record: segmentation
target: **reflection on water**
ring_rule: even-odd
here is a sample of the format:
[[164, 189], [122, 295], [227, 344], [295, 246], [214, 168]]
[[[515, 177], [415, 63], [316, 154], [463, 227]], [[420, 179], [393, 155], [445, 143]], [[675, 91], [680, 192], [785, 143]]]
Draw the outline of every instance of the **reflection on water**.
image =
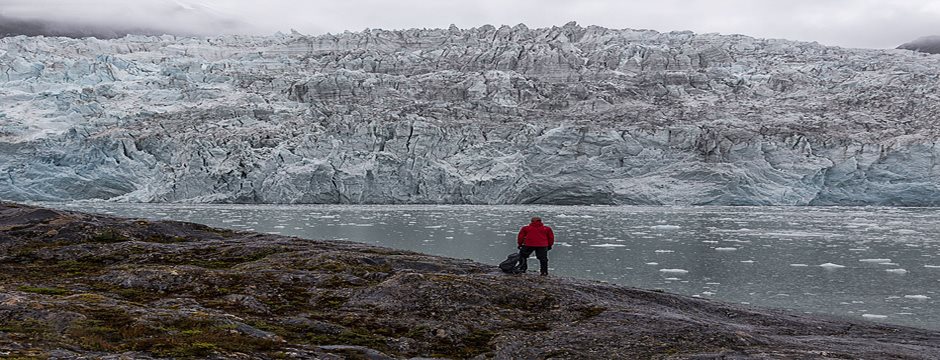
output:
[[571, 207], [549, 206], [456, 206], [194, 205], [65, 203], [50, 206], [77, 210], [107, 213], [122, 216], [189, 221], [215, 226], [319, 239], [342, 239], [496, 264], [515, 250], [515, 233], [535, 214], [555, 229], [557, 244], [549, 256], [552, 274], [594, 279], [643, 288], [651, 288], [727, 301], [843, 316], [940, 330], [940, 240], [939, 209], [908, 208], [808, 207]]

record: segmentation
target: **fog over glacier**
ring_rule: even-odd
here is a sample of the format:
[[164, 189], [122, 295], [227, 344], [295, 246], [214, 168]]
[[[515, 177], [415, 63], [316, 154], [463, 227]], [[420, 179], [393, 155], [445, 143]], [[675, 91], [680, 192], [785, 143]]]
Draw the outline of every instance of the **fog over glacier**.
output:
[[524, 23], [531, 27], [546, 27], [571, 21], [614, 28], [654, 29], [659, 31], [688, 30], [703, 33], [745, 34], [750, 36], [820, 42], [826, 45], [872, 48], [891, 48], [916, 38], [940, 32], [940, 3], [930, 0], [889, 1], [885, 0], [803, 0], [779, 1], [723, 0], [698, 1], [676, 0], [642, 1], [595, 0], [577, 1], [543, 0], [476, 0], [472, 1], [402, 0], [315, 1], [277, 0], [262, 1], [242, 0], [3, 0], [0, 4], [0, 35], [25, 30], [25, 34], [36, 34], [36, 28], [52, 35], [112, 37], [125, 33], [144, 34], [156, 33], [217, 35], [234, 33], [268, 35], [295, 29], [306, 34], [340, 33], [347, 30], [357, 31], [367, 28], [401, 29], [414, 28], [445, 28], [452, 24], [465, 28], [488, 24], [497, 26]]
[[350, 32], [336, 35], [305, 36], [297, 33], [264, 37], [235, 36], [195, 38], [133, 36], [114, 40], [10, 37], [0, 41], [0, 198], [11, 200], [106, 199], [149, 202], [579, 204], [940, 205], [940, 150], [937, 143], [940, 57], [909, 51], [848, 49], [803, 42], [759, 39], [746, 36], [612, 29], [571, 24], [542, 28], [518, 26]]

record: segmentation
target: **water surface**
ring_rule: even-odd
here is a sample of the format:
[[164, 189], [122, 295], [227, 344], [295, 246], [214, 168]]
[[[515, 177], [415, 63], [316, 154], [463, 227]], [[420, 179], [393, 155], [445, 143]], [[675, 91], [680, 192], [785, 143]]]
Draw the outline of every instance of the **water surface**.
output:
[[468, 206], [213, 205], [66, 203], [54, 207], [132, 217], [189, 221], [215, 226], [319, 239], [340, 239], [496, 264], [515, 250], [515, 235], [531, 216], [538, 215], [555, 230], [557, 242], [550, 254], [550, 271], [556, 275], [587, 278], [732, 302], [826, 314], [940, 330], [940, 224], [940, 209], [861, 207], [652, 207]]

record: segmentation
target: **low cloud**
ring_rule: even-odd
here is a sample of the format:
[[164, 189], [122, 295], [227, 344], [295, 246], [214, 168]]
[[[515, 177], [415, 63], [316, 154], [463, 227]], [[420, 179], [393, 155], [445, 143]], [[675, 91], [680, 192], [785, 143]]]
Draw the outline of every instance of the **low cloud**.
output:
[[451, 23], [463, 28], [491, 24], [495, 25], [524, 23], [532, 27], [560, 25], [572, 20], [584, 25], [598, 25], [613, 28], [653, 29], [658, 31], [689, 30], [701, 33], [711, 32], [743, 34], [758, 37], [781, 38], [852, 47], [891, 48], [922, 36], [940, 33], [940, 4], [932, 0], [792, 0], [785, 2], [745, 0], [578, 0], [397, 0], [329, 0], [133, 0], [0, 0], [0, 14], [13, 19], [113, 29], [148, 29], [152, 32], [212, 35], [226, 33], [268, 34], [293, 29], [309, 34], [378, 28], [390, 29], [447, 27]]
[[232, 33], [251, 33], [259, 30], [235, 16], [221, 13], [199, 3], [191, 2], [160, 0], [139, 0], [129, 1], [107, 0], [81, 1], [57, 0], [2, 0], [0, 7], [0, 34], [15, 35], [38, 35], [82, 37], [91, 36], [107, 38], [133, 34], [157, 35], [162, 34], [193, 35], [212, 35]]

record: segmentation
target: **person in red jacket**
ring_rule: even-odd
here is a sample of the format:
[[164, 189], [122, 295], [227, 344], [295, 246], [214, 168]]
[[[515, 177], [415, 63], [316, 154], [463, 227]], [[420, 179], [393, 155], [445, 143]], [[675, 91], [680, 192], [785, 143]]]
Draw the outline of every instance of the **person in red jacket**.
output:
[[520, 257], [520, 268], [524, 273], [527, 269], [527, 259], [534, 251], [540, 263], [540, 275], [545, 276], [548, 274], [548, 259], [547, 254], [554, 244], [554, 234], [550, 227], [543, 225], [542, 221], [540, 217], [533, 217], [530, 224], [521, 228], [517, 237], [517, 241]]

